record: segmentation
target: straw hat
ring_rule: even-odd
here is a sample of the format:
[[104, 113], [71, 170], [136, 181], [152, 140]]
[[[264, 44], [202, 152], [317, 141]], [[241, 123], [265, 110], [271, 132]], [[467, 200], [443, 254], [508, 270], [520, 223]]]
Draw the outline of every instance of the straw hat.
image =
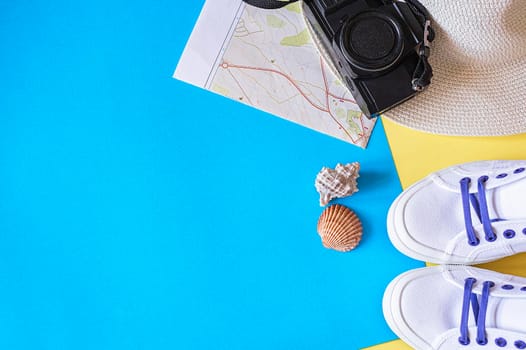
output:
[[420, 0], [432, 16], [436, 37], [431, 46], [430, 62], [433, 68], [433, 77], [431, 85], [423, 92], [408, 101], [385, 113], [385, 117], [408, 127], [437, 134], [473, 136], [493, 136], [526, 133], [526, 0]]

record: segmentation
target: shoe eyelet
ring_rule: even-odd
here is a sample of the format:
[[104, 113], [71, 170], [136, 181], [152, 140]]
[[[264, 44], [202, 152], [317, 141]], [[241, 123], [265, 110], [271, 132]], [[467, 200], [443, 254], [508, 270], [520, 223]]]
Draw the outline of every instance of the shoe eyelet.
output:
[[486, 236], [486, 241], [491, 242], [493, 242], [497, 240], [497, 236], [495, 235], [487, 237]]
[[519, 289], [522, 291], [526, 291], [526, 286], [524, 286]]
[[514, 286], [512, 285], [507, 284], [500, 287], [505, 290], [510, 290], [514, 289]]
[[518, 168], [514, 170], [514, 173], [517, 174], [524, 172], [526, 169], [526, 168], [522, 167], [520, 168]]
[[503, 234], [505, 238], [510, 239], [514, 237], [516, 233], [515, 232], [514, 230], [508, 229], [509, 230], [505, 230]]
[[489, 177], [485, 175], [480, 177], [479, 178], [478, 180], [482, 182], [486, 182], [489, 178]]
[[467, 243], [471, 246], [475, 246], [479, 245], [480, 241], [477, 237], [475, 241], [470, 241]]
[[522, 233], [526, 235], [526, 228], [523, 228]]
[[496, 338], [495, 340], [495, 344], [500, 347], [505, 347], [507, 345], [507, 341], [504, 338], [500, 337], [501, 338]]
[[485, 339], [476, 339], [477, 344], [482, 345], [486, 345], [488, 342], [487, 338], [483, 338]]
[[497, 179], [501, 179], [506, 177], [509, 175], [506, 173], [502, 173], [496, 176]]
[[516, 340], [514, 344], [516, 348], [521, 349], [525, 349], [526, 347], [526, 342], [522, 341], [523, 340], [518, 340], [517, 342]]
[[461, 345], [465, 345], [465, 346], [470, 344], [470, 340], [469, 337], [466, 337], [464, 340], [461, 336], [460, 338], [459, 336], [458, 341]]

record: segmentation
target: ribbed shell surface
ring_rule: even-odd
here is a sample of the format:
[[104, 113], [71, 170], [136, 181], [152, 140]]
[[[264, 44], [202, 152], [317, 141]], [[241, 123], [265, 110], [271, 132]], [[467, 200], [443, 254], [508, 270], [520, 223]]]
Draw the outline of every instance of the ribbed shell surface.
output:
[[355, 248], [361, 240], [362, 236], [362, 225], [357, 215], [350, 209], [343, 205], [337, 204], [327, 207], [322, 213], [318, 221], [317, 228], [318, 233], [321, 237], [322, 243], [326, 248], [332, 249], [343, 252], [349, 251]]

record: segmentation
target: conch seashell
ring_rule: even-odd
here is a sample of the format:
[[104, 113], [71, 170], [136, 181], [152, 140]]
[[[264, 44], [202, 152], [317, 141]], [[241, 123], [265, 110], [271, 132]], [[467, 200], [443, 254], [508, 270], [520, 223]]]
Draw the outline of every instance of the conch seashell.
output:
[[335, 169], [323, 167], [316, 177], [315, 184], [316, 189], [320, 195], [320, 206], [326, 206], [333, 198], [340, 198], [349, 196], [358, 191], [357, 184], [357, 179], [359, 176], [360, 163], [354, 162], [345, 165], [337, 164]]
[[318, 234], [320, 235], [322, 243], [326, 248], [333, 249], [342, 252], [346, 252], [355, 248], [361, 240], [362, 236], [362, 224], [358, 217], [352, 210], [345, 206], [339, 204], [335, 204], [324, 209], [318, 221], [317, 228]]

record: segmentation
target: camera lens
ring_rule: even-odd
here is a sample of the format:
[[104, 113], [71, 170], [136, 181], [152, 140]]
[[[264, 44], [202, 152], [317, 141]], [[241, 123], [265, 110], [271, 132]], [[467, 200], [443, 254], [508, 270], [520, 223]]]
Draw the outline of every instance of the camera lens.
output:
[[349, 43], [354, 52], [366, 59], [375, 60], [385, 57], [393, 49], [395, 42], [395, 34], [391, 26], [385, 21], [376, 18], [368, 21], [362, 20], [356, 22], [349, 34]]
[[347, 60], [352, 64], [359, 68], [370, 71], [377, 71], [385, 69], [391, 66], [401, 55], [403, 48], [403, 40], [401, 40], [401, 30], [396, 20], [392, 18], [384, 13], [372, 11], [368, 11], [360, 14], [352, 18], [343, 26], [341, 37], [340, 46]]

